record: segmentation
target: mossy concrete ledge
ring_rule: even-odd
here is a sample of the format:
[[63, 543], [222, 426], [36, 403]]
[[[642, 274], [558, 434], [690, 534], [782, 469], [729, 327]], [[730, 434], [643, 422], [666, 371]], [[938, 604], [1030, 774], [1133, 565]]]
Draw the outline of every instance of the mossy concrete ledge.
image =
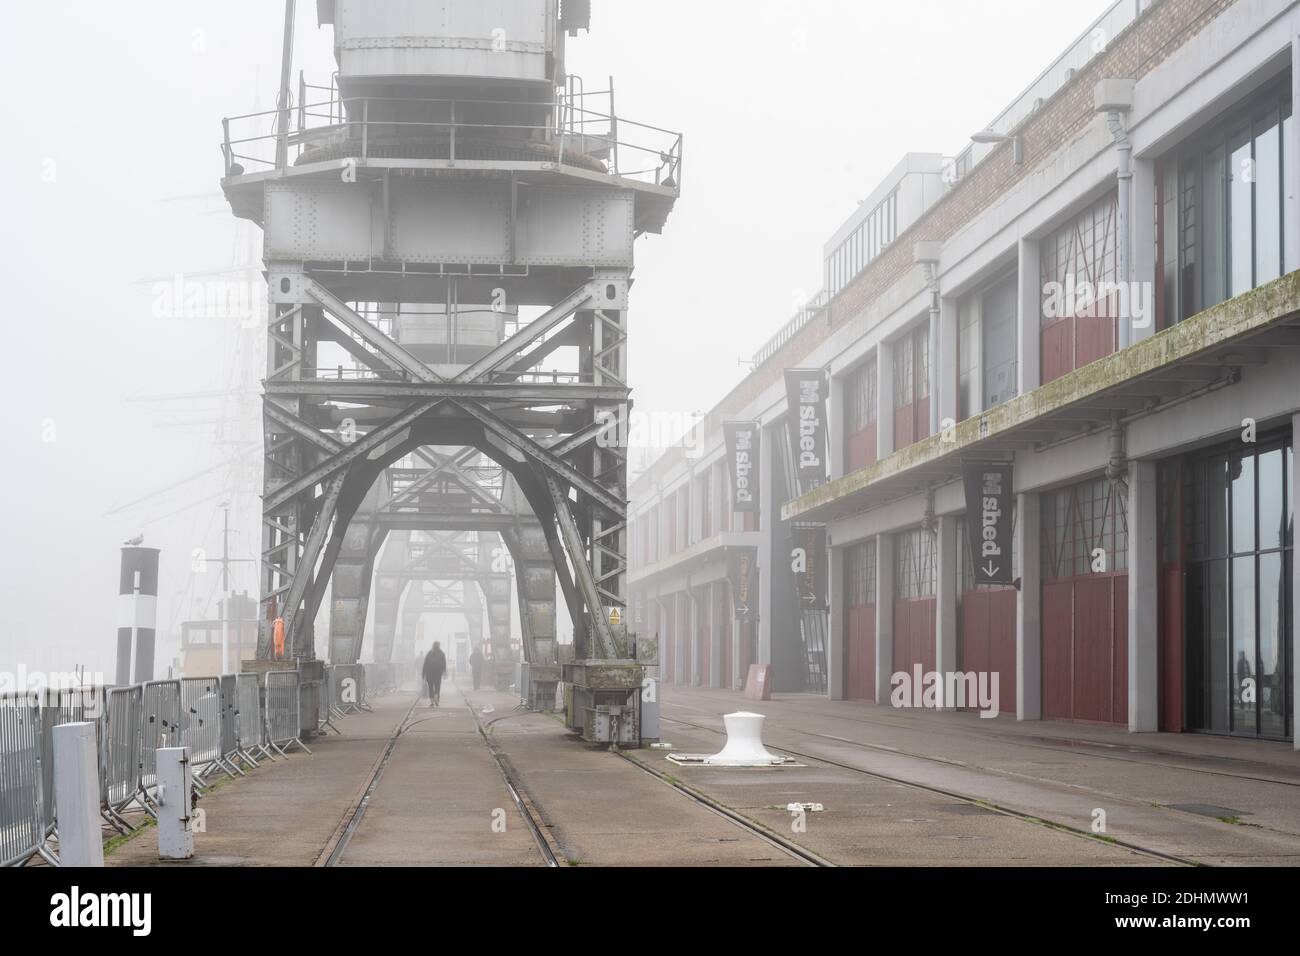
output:
[[865, 468], [824, 485], [783, 506], [783, 520], [820, 520], [827, 517], [824, 510], [893, 477], [901, 477], [922, 466], [938, 464], [987, 444], [999, 437], [1010, 437], [1015, 430], [1060, 411], [1253, 334], [1261, 333], [1300, 313], [1300, 270], [1207, 310], [1157, 334], [964, 421], [949, 430], [917, 442]]

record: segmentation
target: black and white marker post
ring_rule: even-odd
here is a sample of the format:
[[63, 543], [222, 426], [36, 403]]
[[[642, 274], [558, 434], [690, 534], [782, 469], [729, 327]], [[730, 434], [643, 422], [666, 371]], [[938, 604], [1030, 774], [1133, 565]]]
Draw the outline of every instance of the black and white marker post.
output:
[[131, 676], [134, 647], [134, 683], [153, 681], [158, 588], [159, 550], [126, 545], [122, 550], [119, 595], [118, 638], [116, 672], [116, 684], [125, 685], [133, 683]]

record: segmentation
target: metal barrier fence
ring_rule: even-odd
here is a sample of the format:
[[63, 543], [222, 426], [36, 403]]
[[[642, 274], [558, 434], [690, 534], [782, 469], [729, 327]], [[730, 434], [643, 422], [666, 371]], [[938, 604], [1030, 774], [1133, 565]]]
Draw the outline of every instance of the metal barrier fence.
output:
[[41, 768], [41, 712], [39, 696], [35, 693], [0, 695], [0, 866], [10, 866], [24, 863], [33, 856], [43, 851], [46, 835], [43, 811]]
[[335, 665], [329, 668], [330, 682], [330, 692], [333, 710], [337, 716], [344, 716], [364, 710], [370, 710], [366, 700], [367, 687], [366, 666], [361, 664]]
[[[301, 675], [297, 670], [266, 672], [262, 686], [256, 673], [166, 680], [121, 687], [76, 687], [0, 695], [0, 866], [22, 865], [38, 854], [55, 866], [59, 863], [49, 841], [57, 835], [57, 810], [53, 780], [53, 728], [66, 723], [87, 722], [95, 724], [102, 816], [123, 833], [133, 828], [122, 815], [134, 804], [156, 817], [157, 752], [162, 747], [188, 746], [198, 786], [213, 768], [241, 774], [234, 757], [256, 767], [258, 758], [284, 754], [294, 745], [311, 754], [302, 740], [303, 706], [318, 706], [304, 699]], [[355, 664], [324, 668], [324, 684], [317, 695], [322, 722], [331, 726], [330, 717], [369, 708], [366, 700], [376, 680], [386, 685], [398, 676], [397, 667]]]
[[278, 753], [287, 756], [287, 748], [295, 744], [305, 751], [311, 753], [301, 740], [300, 679], [297, 671], [271, 671], [266, 673], [266, 719], [268, 744]]
[[47, 688], [41, 708], [41, 740], [42, 814], [47, 836], [57, 831], [57, 809], [55, 798], [53, 775], [53, 728], [62, 724], [78, 722], [93, 722], [96, 726], [98, 739], [102, 740], [102, 720], [105, 710], [105, 689], [101, 687]]
[[258, 678], [256, 674], [239, 674], [236, 678], [236, 695], [238, 711], [236, 726], [236, 752], [243, 759], [257, 767], [257, 758], [272, 756], [264, 738], [265, 726], [262, 711]]
[[102, 725], [100, 760], [101, 811], [110, 824], [121, 830], [131, 828], [118, 814], [138, 797], [141, 766], [141, 729], [143, 721], [143, 685], [108, 689], [106, 696], [106, 706]]
[[238, 704], [236, 675], [230, 674], [219, 677], [219, 695], [220, 717], [219, 742], [220, 756], [217, 764], [228, 774], [246, 775], [234, 761], [240, 757], [238, 749]]
[[181, 703], [181, 680], [167, 680], [148, 683], [144, 685], [141, 733], [141, 774], [139, 783], [141, 795], [147, 802], [152, 798], [157, 786], [157, 750], [178, 745], [180, 741]]
[[337, 668], [333, 665], [326, 665], [324, 669], [324, 678], [323, 685], [318, 689], [317, 700], [317, 719], [318, 731], [324, 735], [326, 728], [332, 729], [337, 733], [342, 733], [333, 722], [332, 717], [341, 716], [334, 706], [334, 696], [337, 683], [336, 672]]
[[219, 678], [182, 678], [181, 683], [181, 746], [189, 747], [194, 776], [201, 781], [215, 767], [220, 766], [221, 750], [221, 706]]

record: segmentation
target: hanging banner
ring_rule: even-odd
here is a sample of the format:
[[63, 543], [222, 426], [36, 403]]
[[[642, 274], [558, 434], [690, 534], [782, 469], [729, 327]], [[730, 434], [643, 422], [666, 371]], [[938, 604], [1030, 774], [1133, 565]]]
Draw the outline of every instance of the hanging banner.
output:
[[728, 578], [730, 585], [735, 618], [738, 623], [747, 623], [757, 620], [757, 597], [756, 579], [758, 550], [755, 546], [728, 549]]
[[789, 414], [788, 421], [791, 448], [800, 495], [825, 483], [827, 479], [828, 419], [827, 410], [829, 386], [829, 376], [825, 369], [787, 369], [785, 373]]
[[791, 567], [794, 577], [799, 609], [805, 611], [827, 610], [829, 606], [828, 596], [827, 553], [827, 534], [825, 526], [796, 525], [792, 530], [790, 553]]
[[963, 464], [963, 473], [967, 513], [967, 537], [976, 584], [983, 585], [1009, 585], [1013, 584], [1012, 556], [1012, 492], [1013, 466], [1010, 462], [972, 463]]
[[732, 494], [733, 511], [737, 513], [759, 513], [759, 454], [761, 439], [761, 427], [759, 422], [728, 422], [723, 424]]

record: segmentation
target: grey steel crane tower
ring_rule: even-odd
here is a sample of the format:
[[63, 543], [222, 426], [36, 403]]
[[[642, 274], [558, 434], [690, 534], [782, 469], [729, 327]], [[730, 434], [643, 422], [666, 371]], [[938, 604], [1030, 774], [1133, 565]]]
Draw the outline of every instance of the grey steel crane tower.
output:
[[[327, 88], [300, 85], [293, 105], [287, 54], [271, 162], [257, 161], [261, 114], [225, 120], [223, 188], [235, 214], [262, 226], [268, 294], [260, 658], [272, 657], [272, 621], [282, 620], [289, 656], [306, 672], [315, 662], [313, 623], [330, 583], [353, 600], [368, 593], [375, 543], [348, 529], [498, 531], [512, 552], [524, 617], [546, 605], [545, 584], [551, 581], [552, 633], [522, 642], [531, 674], [564, 682], [568, 723], [591, 739], [635, 742], [643, 665], [658, 658], [653, 642], [636, 640], [622, 621], [626, 598], [629, 297], [636, 237], [661, 231], [680, 193], [682, 136], [616, 116], [613, 88], [591, 93], [565, 71], [565, 42], [590, 26], [590, 0], [317, 0], [318, 22], [333, 27], [337, 73]], [[402, 469], [442, 472], [477, 456], [489, 458], [507, 476], [495, 504], [417, 495], [418, 507], [400, 519], [376, 518], [392, 500]], [[554, 583], [557, 579], [574, 625], [571, 659], [554, 641]], [[331, 638], [339, 649], [357, 645], [355, 613]], [[291, 48], [295, 5], [286, 3], [286, 51]], [[338, 579], [340, 554], [350, 575], [361, 589]], [[476, 497], [463, 483], [457, 498]]]

